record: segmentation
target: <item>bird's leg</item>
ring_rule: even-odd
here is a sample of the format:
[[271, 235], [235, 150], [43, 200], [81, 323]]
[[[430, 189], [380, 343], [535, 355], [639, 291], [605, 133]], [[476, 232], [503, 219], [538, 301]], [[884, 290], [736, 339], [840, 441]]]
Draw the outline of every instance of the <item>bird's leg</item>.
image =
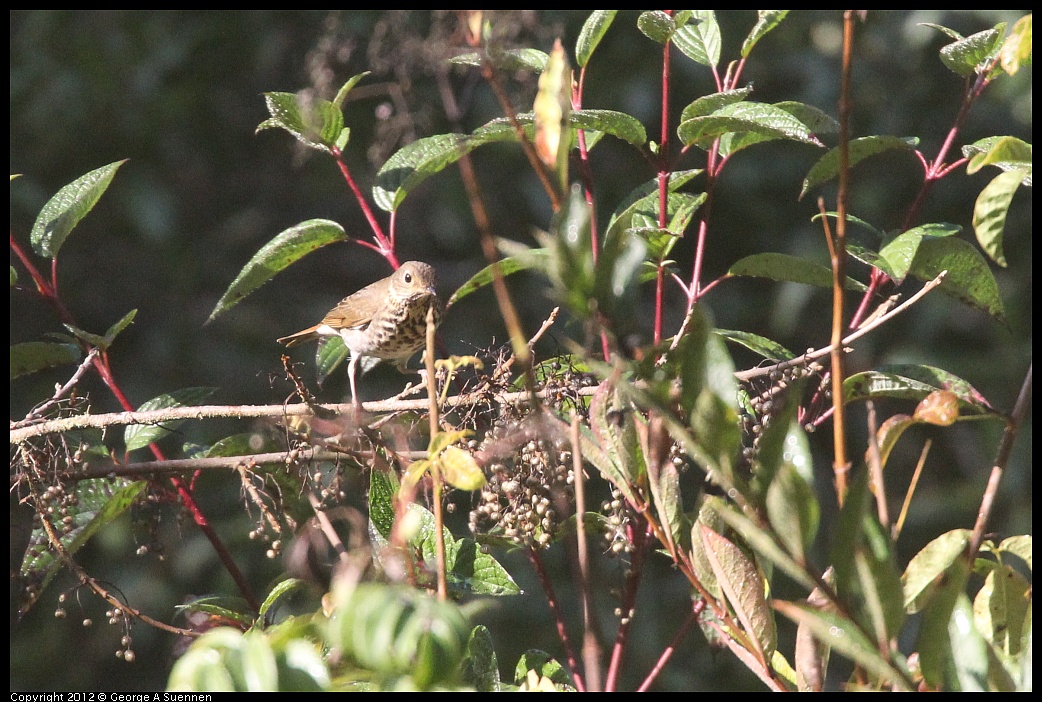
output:
[[362, 408], [356, 389], [356, 375], [358, 362], [361, 356], [358, 354], [352, 353], [348, 368], [349, 382], [353, 406], [357, 410], [361, 410]]

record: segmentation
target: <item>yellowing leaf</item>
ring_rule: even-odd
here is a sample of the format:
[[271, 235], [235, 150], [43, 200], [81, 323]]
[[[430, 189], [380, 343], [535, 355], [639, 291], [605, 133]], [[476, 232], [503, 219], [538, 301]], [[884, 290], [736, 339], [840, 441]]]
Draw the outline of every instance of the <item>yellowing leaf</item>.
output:
[[479, 489], [486, 483], [484, 473], [471, 454], [455, 446], [448, 446], [439, 458], [439, 464], [445, 481], [458, 489], [470, 491]]

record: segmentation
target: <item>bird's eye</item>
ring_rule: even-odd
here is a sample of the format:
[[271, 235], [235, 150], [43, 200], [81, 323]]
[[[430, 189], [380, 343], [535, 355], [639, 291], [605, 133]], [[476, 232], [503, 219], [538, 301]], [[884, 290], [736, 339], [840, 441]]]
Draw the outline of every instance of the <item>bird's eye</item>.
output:
[[412, 281], [412, 277], [411, 273], [405, 273], [404, 277], [404, 281], [409, 285]]

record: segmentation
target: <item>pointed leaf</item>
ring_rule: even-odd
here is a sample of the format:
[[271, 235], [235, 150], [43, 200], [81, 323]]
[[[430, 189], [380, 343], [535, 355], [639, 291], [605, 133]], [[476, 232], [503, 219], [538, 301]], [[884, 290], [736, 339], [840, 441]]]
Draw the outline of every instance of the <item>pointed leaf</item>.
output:
[[808, 554], [816, 536], [820, 519], [820, 508], [812, 483], [804, 476], [812, 471], [812, 459], [806, 434], [798, 422], [791, 422], [785, 441], [780, 465], [767, 490], [766, 505], [768, 518], [781, 543], [799, 564], [808, 563]]
[[339, 108], [342, 107], [349, 93], [357, 84], [361, 80], [370, 74], [370, 70], [355, 75], [348, 79], [338, 91], [332, 102], [332, 104]]
[[912, 228], [899, 234], [885, 244], [879, 251], [879, 256], [886, 261], [892, 277], [897, 284], [903, 283], [913, 263], [923, 241], [927, 239], [951, 236], [961, 231], [961, 226], [947, 223], [929, 223]]
[[774, 139], [787, 139], [820, 146], [824, 146], [804, 123], [783, 108], [764, 103], [748, 102], [739, 102], [724, 106], [709, 115], [692, 118], [681, 123], [678, 129], [678, 134], [685, 145], [697, 144], [702, 148], [712, 140], [732, 132], [738, 133], [749, 132]]
[[337, 222], [321, 219], [315, 219], [303, 222], [282, 232], [260, 249], [243, 268], [218, 302], [207, 321], [211, 321], [232, 307], [280, 272], [306, 255], [328, 244], [349, 239], [344, 230]]
[[567, 126], [571, 109], [571, 70], [567, 56], [559, 38], [555, 43], [546, 67], [539, 77], [538, 88], [533, 107], [534, 121], [536, 129], [534, 143], [536, 155], [550, 173], [556, 174], [558, 191], [563, 190], [567, 185], [568, 154], [571, 147], [571, 133]]
[[617, 10], [594, 10], [584, 23], [576, 44], [576, 62], [581, 67], [586, 67], [594, 51], [611, 25], [617, 13]]
[[[506, 257], [497, 261], [501, 275], [505, 277], [517, 272], [534, 268], [542, 268], [546, 266], [549, 259], [549, 253], [544, 249], [529, 249], [519, 255]], [[450, 307], [461, 299], [493, 282], [493, 265], [489, 265], [474, 275], [456, 290], [446, 304], [446, 308]]]
[[893, 663], [882, 656], [874, 644], [863, 635], [857, 625], [847, 617], [835, 612], [821, 611], [807, 604], [778, 601], [774, 601], [774, 607], [785, 616], [811, 632], [813, 636], [824, 644], [865, 668], [869, 672], [893, 685], [895, 689], [911, 691], [908, 672], [898, 669]]
[[466, 653], [461, 665], [460, 677], [462, 682], [478, 692], [500, 692], [505, 690], [500, 677], [499, 667], [492, 637], [488, 629], [481, 624], [472, 629], [467, 645]]
[[716, 511], [720, 518], [741, 535], [744, 541], [762, 557], [770, 561], [798, 583], [809, 591], [817, 587], [817, 583], [804, 565], [799, 563], [776, 542], [773, 530], [762, 528], [736, 508], [726, 503], [717, 503]]
[[106, 348], [111, 345], [117, 335], [125, 329], [132, 323], [137, 313], [137, 309], [133, 309], [125, 315], [108, 329], [105, 334], [105, 339], [107, 343]]
[[570, 113], [570, 121], [573, 128], [607, 133], [636, 146], [643, 146], [647, 141], [646, 131], [640, 121], [630, 115], [612, 110], [594, 109], [583, 109]]
[[938, 579], [937, 587], [927, 601], [921, 621], [917, 642], [920, 670], [926, 683], [937, 690], [949, 686], [945, 683], [955, 683], [958, 690], [958, 679], [950, 675], [954, 671], [951, 665], [954, 658], [953, 647], [959, 646], [963, 639], [971, 635], [972, 614], [968, 599], [962, 612], [955, 616], [957, 622], [955, 632], [950, 628], [960, 600], [966, 599], [965, 590], [969, 576], [969, 566], [964, 558], [956, 558]]
[[969, 36], [947, 45], [940, 50], [941, 59], [945, 66], [957, 74], [967, 77], [971, 76], [984, 70], [1000, 49], [1004, 33], [1005, 23], [1001, 23], [995, 27]]
[[796, 358], [793, 353], [773, 340], [749, 332], [721, 329], [714, 329], [713, 333], [728, 341], [739, 344], [771, 361], [784, 361]]
[[450, 63], [481, 67], [486, 59], [489, 64], [500, 70], [509, 71], [530, 70], [528, 71], [542, 72], [546, 67], [549, 57], [546, 53], [532, 48], [520, 48], [516, 49], [499, 49], [491, 50], [486, 54], [471, 52], [450, 58]]
[[376, 467], [369, 471], [370, 477], [368, 495], [368, 506], [370, 525], [382, 538], [389, 539], [394, 525], [395, 509], [394, 499], [399, 490], [399, 483], [395, 471], [388, 466], [384, 468]]
[[747, 58], [755, 45], [759, 40], [778, 25], [788, 14], [789, 10], [757, 10], [758, 16], [758, 21], [743, 42], [740, 53], [743, 58]]
[[679, 50], [697, 63], [710, 67], [716, 66], [720, 62], [721, 44], [721, 38], [720, 29], [712, 10], [692, 10], [688, 21], [678, 28], [672, 36], [672, 40]]
[[331, 153], [344, 128], [343, 113], [338, 105], [315, 96], [308, 90], [299, 93], [277, 92], [265, 93], [265, 101], [271, 118], [260, 124], [256, 131], [274, 128], [284, 129], [310, 148]]
[[948, 271], [938, 288], [943, 292], [959, 300], [971, 307], [987, 313], [1003, 324], [1007, 324], [1003, 303], [996, 279], [989, 268], [985, 259], [974, 246], [961, 239], [951, 237], [922, 241], [909, 273], [925, 282], [932, 280], [943, 271]]
[[[160, 395], [144, 403], [138, 407], [137, 411], [141, 412], [178, 407], [197, 405], [210, 396], [217, 388], [205, 387], [191, 387]], [[146, 446], [160, 439], [181, 424], [185, 420], [174, 420], [165, 422], [161, 425], [128, 425], [124, 432], [125, 451], [129, 452]]]
[[[871, 156], [893, 149], [905, 149], [914, 150], [919, 143], [919, 139], [915, 137], [867, 136], [850, 140], [848, 146], [849, 152], [849, 164], [851, 168], [861, 161]], [[805, 178], [799, 198], [802, 199], [810, 189], [837, 176], [839, 169], [840, 148], [836, 147], [825, 153], [812, 167]]]
[[735, 544], [703, 524], [701, 529], [707, 557], [726, 597], [742, 624], [744, 630], [753, 637], [759, 645], [759, 650], [769, 661], [777, 644], [777, 632], [772, 610], [766, 599], [763, 579], [755, 563]]
[[639, 30], [650, 39], [660, 44], [669, 41], [676, 29], [675, 21], [667, 14], [660, 10], [650, 10], [642, 12], [638, 18], [637, 25]]
[[955, 562], [963, 557], [969, 544], [970, 529], [958, 529], [944, 533], [931, 541], [912, 558], [902, 576], [902, 586], [906, 611], [911, 614], [921, 611], [936, 589], [941, 584], [944, 575]]
[[[77, 482], [74, 487], [68, 488], [71, 492], [66, 515], [72, 518], [68, 531], [63, 533], [62, 525], [56, 525], [61, 542], [71, 557], [97, 533], [125, 512], [147, 486], [147, 481], [132, 482], [124, 479], [89, 479]], [[54, 576], [64, 568], [64, 562], [58, 558], [50, 544], [44, 528], [38, 525], [34, 530], [21, 565], [21, 576], [38, 584], [31, 599], [21, 603], [19, 611], [23, 614], [29, 610]]]
[[60, 189], [45, 205], [40, 212], [30, 233], [30, 238], [34, 251], [42, 257], [55, 258], [66, 238], [86, 214], [90, 212], [107, 189], [117, 171], [127, 160], [121, 160], [94, 170], [82, 176]]
[[[388, 159], [377, 174], [373, 190], [374, 203], [386, 212], [394, 212], [408, 193], [426, 179], [458, 160], [467, 153], [492, 138], [473, 138], [460, 134], [442, 134], [420, 139], [402, 148]], [[510, 139], [511, 135], [503, 134], [501, 138]]]
[[[658, 179], [654, 178], [631, 191], [612, 215], [608, 225], [608, 234], [617, 228], [627, 229], [635, 226], [634, 219], [642, 213], [657, 219], [659, 198], [658, 190], [659, 186]], [[668, 194], [672, 194], [702, 172], [699, 168], [694, 170], [677, 171], [670, 174], [667, 185]], [[686, 200], [667, 200], [667, 217], [675, 214], [669, 210], [671, 205], [687, 202]], [[699, 198], [705, 197], [703, 193]]]
[[681, 117], [681, 122], [697, 117], [708, 115], [727, 105], [743, 101], [752, 93], [753, 88], [751, 85], [744, 88], [724, 91], [703, 96], [698, 98], [684, 108]]
[[921, 400], [934, 390], [948, 390], [955, 394], [963, 404], [961, 409], [978, 413], [995, 412], [984, 396], [966, 381], [942, 369], [925, 365], [907, 364], [884, 365], [874, 371], [870, 371], [849, 376], [844, 382], [844, 401], [882, 396]]
[[969, 159], [966, 170], [967, 174], [972, 174], [989, 165], [994, 165], [1004, 171], [1022, 170], [1027, 172], [1023, 182], [1024, 186], [1032, 186], [1032, 145], [1020, 139], [1009, 136], [992, 136], [977, 141], [962, 148], [963, 156]]
[[75, 344], [54, 343], [48, 342], [27, 342], [11, 346], [9, 350], [10, 356], [10, 380], [42, 370], [62, 365], [78, 363], [81, 356], [81, 348]]
[[979, 244], [992, 260], [1002, 267], [1007, 266], [1002, 247], [1004, 227], [1008, 210], [1014, 194], [1028, 171], [1015, 170], [998, 175], [980, 193], [976, 201], [973, 214], [973, 225]]
[[[827, 267], [799, 257], [778, 253], [769, 252], [747, 256], [733, 264], [728, 271], [729, 275], [760, 277], [778, 281], [801, 283], [826, 288], [832, 288], [832, 271]], [[868, 289], [864, 284], [848, 276], [844, 288], [864, 293]]]

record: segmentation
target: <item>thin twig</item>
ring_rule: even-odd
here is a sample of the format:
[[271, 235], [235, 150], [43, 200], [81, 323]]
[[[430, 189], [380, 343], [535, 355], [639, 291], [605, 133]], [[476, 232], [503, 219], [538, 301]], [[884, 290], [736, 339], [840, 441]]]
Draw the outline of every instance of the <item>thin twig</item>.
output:
[[583, 632], [582, 655], [584, 670], [589, 692], [601, 692], [600, 648], [592, 618], [591, 607], [590, 575], [584, 518], [586, 513], [585, 496], [585, 482], [581, 449], [579, 416], [573, 411], [571, 419], [571, 441], [576, 507], [576, 524], [577, 558], [580, 577], [580, 586], [579, 590], [582, 602], [583, 622]]
[[1014, 440], [1027, 413], [1031, 400], [1033, 383], [1032, 379], [1033, 363], [1028, 369], [1014, 408], [1004, 430], [994, 465], [980, 505], [977, 519], [971, 537], [969, 559], [971, 564], [984, 538], [984, 531], [994, 503], [998, 488], [1011, 452]]

